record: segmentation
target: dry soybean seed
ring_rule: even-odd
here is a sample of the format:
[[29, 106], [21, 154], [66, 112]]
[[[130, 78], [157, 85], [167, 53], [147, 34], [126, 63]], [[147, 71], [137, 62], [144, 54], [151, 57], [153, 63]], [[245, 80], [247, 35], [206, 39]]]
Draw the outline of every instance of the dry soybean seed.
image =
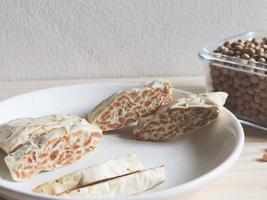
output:
[[256, 52], [256, 50], [252, 48], [250, 48], [245, 51], [251, 56], [255, 54]]
[[265, 58], [260, 57], [260, 58], [257, 59], [257, 61], [262, 63], [266, 62]]
[[250, 58], [250, 56], [246, 53], [242, 54], [241, 57], [242, 59], [246, 59], [246, 60]]
[[256, 84], [260, 81], [259, 80], [257, 75], [254, 75], [250, 77], [250, 81], [254, 84]]
[[255, 62], [257, 61], [253, 58], [251, 58], [250, 57], [249, 62]]
[[253, 43], [249, 43], [248, 46], [250, 48], [255, 48], [255, 44]]
[[239, 45], [235, 46], [235, 49], [233, 50], [238, 51], [242, 51], [243, 50], [243, 46]]
[[230, 46], [230, 42], [229, 41], [225, 41], [227, 42], [224, 42], [223, 46], [225, 47], [229, 47]]

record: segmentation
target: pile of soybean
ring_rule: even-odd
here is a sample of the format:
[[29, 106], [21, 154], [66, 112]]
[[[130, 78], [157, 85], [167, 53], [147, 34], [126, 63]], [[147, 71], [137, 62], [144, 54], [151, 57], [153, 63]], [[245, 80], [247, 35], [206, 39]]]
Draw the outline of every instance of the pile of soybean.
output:
[[226, 91], [229, 95], [226, 105], [229, 109], [240, 117], [250, 121], [262, 124], [267, 127], [267, 37], [262, 38], [255, 38], [248, 40], [239, 40], [231, 42], [229, 41], [224, 42], [223, 45], [217, 47], [214, 51], [215, 55], [221, 57], [220, 61], [212, 61], [210, 64], [210, 72], [212, 87], [214, 91]]

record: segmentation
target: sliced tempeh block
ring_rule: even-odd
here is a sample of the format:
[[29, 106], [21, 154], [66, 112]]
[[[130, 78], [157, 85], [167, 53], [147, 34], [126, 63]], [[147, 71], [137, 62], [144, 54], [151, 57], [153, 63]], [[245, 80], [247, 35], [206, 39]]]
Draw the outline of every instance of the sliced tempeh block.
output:
[[165, 178], [165, 173], [164, 166], [159, 166], [161, 167], [157, 167], [134, 173], [120, 177], [116, 178], [103, 182], [80, 188], [62, 194], [59, 196], [72, 197], [76, 197], [97, 198], [102, 198], [123, 197], [137, 194], [150, 189], [164, 182]]
[[51, 115], [38, 118], [19, 119], [8, 122], [5, 124], [1, 125], [0, 129], [1, 141], [0, 147], [9, 154], [4, 159], [13, 179], [17, 181], [25, 180], [37, 174], [42, 171], [46, 171], [61, 167], [65, 165], [68, 165], [78, 160], [82, 157], [95, 149], [95, 145], [99, 142], [103, 132], [95, 125], [92, 125], [84, 119], [74, 116]]
[[154, 113], [150, 115], [140, 118], [137, 125], [133, 131], [134, 136], [139, 140], [147, 140], [156, 141], [165, 140], [175, 136], [180, 135], [197, 130], [206, 126], [212, 122], [218, 117], [220, 109], [224, 104], [227, 98], [227, 94], [223, 92], [216, 92], [210, 93], [196, 95], [194, 94], [189, 96], [185, 98], [178, 99], [168, 104], [161, 107]]
[[169, 103], [172, 99], [171, 95], [172, 91], [172, 86], [169, 82], [161, 80], [154, 80], [154, 81], [146, 85], [140, 87], [127, 90], [120, 91], [115, 93], [103, 101], [92, 110], [88, 115], [88, 121], [95, 124], [99, 125], [103, 132], [104, 131], [119, 129], [129, 126], [137, 122], [137, 121], [140, 116], [144, 116], [153, 112], [159, 108], [162, 105]]
[[37, 187], [33, 191], [35, 192], [48, 194], [53, 195], [57, 195], [63, 193], [67, 191], [86, 186], [91, 184], [109, 179], [120, 176], [135, 172], [143, 169], [143, 166], [141, 162], [137, 157], [138, 156], [131, 154], [133, 155], [128, 155], [117, 158], [100, 164], [89, 167], [64, 176], [60, 178], [50, 182], [45, 183]]

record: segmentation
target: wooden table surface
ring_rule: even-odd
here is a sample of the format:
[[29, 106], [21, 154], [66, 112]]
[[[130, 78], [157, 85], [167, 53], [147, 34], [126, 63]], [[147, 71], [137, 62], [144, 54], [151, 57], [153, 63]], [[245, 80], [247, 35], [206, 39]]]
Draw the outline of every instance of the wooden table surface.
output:
[[[237, 162], [232, 166], [230, 170], [206, 187], [190, 198], [190, 200], [197, 200], [201, 199], [210, 200], [238, 199], [247, 200], [258, 200], [267, 199], [267, 163], [261, 162], [259, 159], [267, 149], [267, 132], [254, 129], [255, 128], [244, 127], [246, 136], [245, 145], [241, 156]], [[26, 92], [42, 88], [65, 85], [94, 82], [145, 82], [153, 79], [151, 78], [143, 78], [141, 79], [122, 79], [80, 80], [62, 80], [42, 81], [8, 82], [0, 82], [0, 100]], [[177, 88], [184, 89], [189, 91], [198, 92], [204, 91], [204, 77], [168, 77], [164, 79], [172, 81]]]

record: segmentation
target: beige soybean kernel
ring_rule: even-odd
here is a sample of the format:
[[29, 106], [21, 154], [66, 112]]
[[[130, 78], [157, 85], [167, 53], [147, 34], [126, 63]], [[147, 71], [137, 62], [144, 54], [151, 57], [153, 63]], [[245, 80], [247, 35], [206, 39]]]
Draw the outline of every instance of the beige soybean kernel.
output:
[[259, 82], [259, 88], [261, 89], [265, 89], [267, 86], [267, 81], [265, 80], [263, 80]]
[[261, 103], [262, 108], [267, 109], [267, 98], [262, 98]]
[[246, 93], [246, 94], [243, 95], [243, 97], [245, 100], [246, 101], [251, 101], [253, 98], [251, 95]]
[[236, 75], [236, 71], [234, 70], [230, 70], [229, 73], [230, 77], [235, 77]]
[[259, 108], [259, 104], [256, 103], [252, 101], [251, 100], [250, 105], [253, 109], [255, 109]]
[[224, 75], [228, 75], [229, 73], [229, 69], [225, 68], [222, 69], [222, 74]]
[[[249, 102], [245, 102], [244, 105], [245, 109], [250, 109], [250, 107], [251, 107]], [[245, 110], [244, 109], [244, 111], [245, 111]]]
[[250, 79], [251, 83], [256, 84], [259, 82], [259, 79], [257, 75], [252, 75], [254, 76], [250, 76]]
[[[257, 110], [258, 107], [254, 109], [251, 109], [251, 113], [254, 115], [256, 115], [260, 112]], [[256, 105], [258, 106], [258, 104], [253, 104], [253, 106], [251, 105], [252, 108], [254, 105]]]
[[235, 77], [234, 80], [234, 84], [238, 86], [241, 84], [241, 81], [239, 77]]
[[254, 98], [255, 103], [260, 103], [261, 99], [261, 97], [257, 95], [255, 95]]
[[266, 115], [263, 113], [262, 113], [258, 116], [260, 121], [265, 121], [266, 123]]
[[246, 93], [246, 86], [241, 86], [238, 88], [241, 93]]
[[215, 67], [211, 67], [211, 71], [210, 72], [212, 76], [218, 76], [220, 74], [220, 70], [216, 69]]
[[244, 115], [248, 116], [252, 114], [251, 113], [250, 110], [246, 109], [248, 110], [244, 110]]
[[254, 91], [253, 86], [249, 86], [251, 87], [247, 88], [247, 92], [251, 95], [255, 94], [254, 93]]

